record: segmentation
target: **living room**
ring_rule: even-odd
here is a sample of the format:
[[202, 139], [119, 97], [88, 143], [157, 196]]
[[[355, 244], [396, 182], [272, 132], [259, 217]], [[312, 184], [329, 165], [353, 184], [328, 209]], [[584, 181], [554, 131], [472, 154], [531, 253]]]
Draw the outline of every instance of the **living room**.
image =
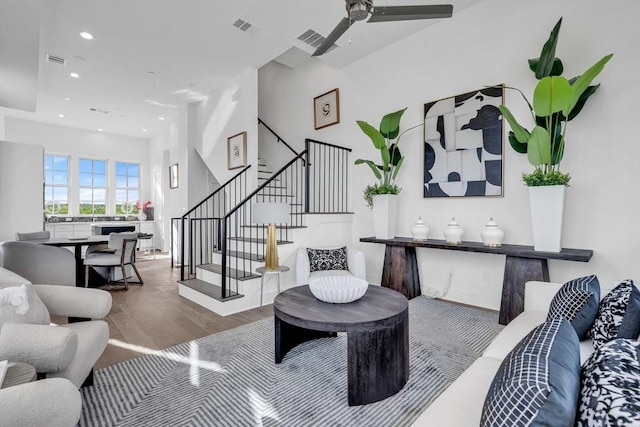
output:
[[[637, 277], [639, 269], [633, 238], [638, 235], [635, 213], [640, 202], [626, 193], [623, 183], [640, 182], [635, 162], [640, 150], [629, 131], [638, 119], [640, 108], [635, 103], [640, 91], [631, 79], [640, 61], [635, 44], [640, 35], [635, 21], [640, 6], [632, 0], [619, 1], [605, 9], [602, 2], [571, 0], [534, 2], [497, 0], [483, 0], [457, 12], [452, 16], [340, 68], [319, 59], [310, 59], [293, 69], [274, 61], [259, 65], [223, 83], [203, 102], [181, 105], [171, 123], [154, 136], [136, 138], [33, 122], [5, 109], [0, 111], [0, 140], [37, 143], [52, 151], [73, 151], [50, 145], [49, 136], [54, 130], [61, 135], [57, 140], [101, 139], [106, 158], [128, 146], [139, 145], [146, 154], [131, 158], [144, 164], [143, 200], [151, 200], [164, 221], [157, 221], [158, 249], [169, 250], [170, 218], [179, 216], [208, 193], [207, 167], [221, 183], [235, 172], [227, 169], [226, 138], [246, 130], [249, 164], [257, 164], [259, 116], [300, 152], [307, 137], [352, 148], [351, 159], [372, 158], [375, 152], [356, 124], [357, 119], [376, 124], [384, 114], [408, 107], [402, 119], [403, 129], [423, 122], [423, 104], [501, 83], [531, 94], [536, 83], [526, 59], [536, 57], [557, 19], [564, 18], [557, 53], [565, 65], [565, 76], [576, 76], [608, 52], [615, 55], [596, 81], [602, 85], [570, 129], [561, 170], [572, 175], [566, 203], [563, 247], [589, 249], [595, 252], [589, 263], [549, 261], [550, 280], [561, 283], [591, 273], [597, 274], [603, 287], [610, 288], [614, 281]], [[520, 175], [533, 169], [525, 157], [511, 150], [505, 138], [503, 165], [503, 196], [495, 197], [423, 198], [423, 132], [419, 129], [404, 135], [402, 145], [405, 162], [396, 182], [402, 189], [396, 221], [397, 235], [410, 237], [413, 224], [420, 216], [430, 228], [429, 237], [439, 239], [452, 216], [464, 227], [464, 240], [481, 242], [481, 231], [492, 216], [505, 232], [504, 243], [529, 245], [533, 242], [527, 192]], [[496, 310], [500, 305], [505, 258], [482, 254], [422, 249], [417, 252], [422, 286], [448, 291], [443, 299]], [[360, 238], [373, 235], [373, 219], [360, 194], [374, 178], [364, 166], [353, 166], [350, 177], [351, 209], [354, 213], [349, 243], [366, 253], [368, 281], [380, 283], [385, 246], [359, 242]], [[315, 131], [313, 123], [313, 98], [335, 88], [340, 90], [340, 123]], [[527, 107], [515, 91], [506, 91], [505, 104], [519, 117], [528, 117]], [[180, 164], [179, 188], [169, 191], [166, 178], [170, 164]], [[609, 188], [602, 182], [604, 175], [614, 176], [618, 185]], [[159, 198], [155, 189], [158, 173], [164, 186]], [[293, 285], [293, 276], [284, 278], [284, 289]], [[342, 0], [333, 5], [340, 10]]]

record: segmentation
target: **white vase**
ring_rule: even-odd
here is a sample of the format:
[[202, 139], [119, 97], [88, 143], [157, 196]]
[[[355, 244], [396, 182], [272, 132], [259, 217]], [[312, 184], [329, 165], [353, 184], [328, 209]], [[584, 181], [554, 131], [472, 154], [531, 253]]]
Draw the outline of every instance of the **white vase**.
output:
[[553, 186], [543, 186], [529, 187], [529, 194], [532, 223], [534, 246], [535, 251], [556, 252], [560, 252], [562, 248], [562, 236], [564, 213], [566, 194], [566, 186], [562, 185], [555, 185]]
[[143, 212], [139, 212], [141, 213], [138, 213], [137, 217], [139, 221], [146, 221], [147, 217], [147, 215]]
[[395, 236], [395, 228], [397, 208], [397, 202], [398, 196], [394, 194], [373, 195], [373, 211], [375, 231], [375, 237], [378, 239], [393, 239]]

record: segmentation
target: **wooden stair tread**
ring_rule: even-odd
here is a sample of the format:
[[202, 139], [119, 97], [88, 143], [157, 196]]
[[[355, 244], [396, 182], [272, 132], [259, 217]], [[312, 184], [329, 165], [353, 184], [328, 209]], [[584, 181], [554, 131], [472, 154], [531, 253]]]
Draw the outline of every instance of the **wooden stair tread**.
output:
[[[248, 242], [253, 243], [259, 243], [266, 244], [266, 239], [255, 238], [235, 237], [230, 237], [227, 239], [231, 240]], [[291, 244], [294, 242], [288, 241], [283, 241], [279, 240], [276, 242], [278, 245], [285, 244]]]
[[[227, 276], [241, 281], [248, 280], [256, 278], [260, 278], [260, 275], [255, 274], [247, 271], [239, 270], [229, 267], [227, 267]], [[197, 267], [210, 272], [222, 274], [222, 266], [219, 264], [212, 263], [210, 264], [202, 264]]]
[[[257, 254], [239, 251], [233, 251], [227, 250], [227, 254], [232, 257], [244, 259], [248, 259], [253, 261], [264, 262], [265, 258], [264, 255]], [[213, 253], [219, 254], [223, 253], [219, 250], [214, 250]]]
[[[276, 229], [303, 229], [308, 227], [306, 226], [300, 226], [284, 225], [280, 225], [276, 224]], [[241, 228], [252, 228], [265, 229], [269, 226], [267, 225], [249, 224], [251, 225], [242, 225]]]
[[227, 296], [223, 298], [222, 295], [222, 288], [219, 286], [199, 279], [190, 279], [178, 281], [181, 284], [219, 301], [227, 301], [240, 298], [245, 296], [233, 291], [227, 291]]

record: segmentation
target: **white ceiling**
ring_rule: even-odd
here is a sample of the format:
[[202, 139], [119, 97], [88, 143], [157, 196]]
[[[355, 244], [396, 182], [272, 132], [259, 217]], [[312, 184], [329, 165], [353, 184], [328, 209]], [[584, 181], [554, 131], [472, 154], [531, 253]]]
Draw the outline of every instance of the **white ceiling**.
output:
[[[17, 48], [19, 39], [39, 37], [36, 113], [4, 109], [6, 115], [94, 130], [102, 128], [105, 132], [140, 137], [149, 137], [160, 131], [178, 116], [178, 106], [203, 99], [225, 83], [226, 79], [246, 67], [259, 68], [293, 47], [306, 51], [309, 61], [323, 60], [339, 68], [440, 21], [433, 20], [376, 23], [356, 22], [338, 42], [339, 47], [319, 58], [310, 58], [313, 49], [298, 41], [297, 37], [310, 28], [326, 36], [346, 14], [344, 0], [10, 0], [0, 0], [0, 26], [6, 29], [11, 22], [13, 37], [0, 31], [0, 52], [19, 52], [26, 64], [36, 55], [35, 48]], [[29, 103], [14, 103], [8, 97], [8, 86], [21, 88], [27, 99], [35, 93], [24, 80], [26, 73], [12, 85], [0, 86], [0, 106], [23, 109]], [[19, 58], [4, 55], [0, 60], [0, 77], [19, 62]], [[401, 5], [429, 4], [429, 0], [379, 0], [378, 5]], [[482, 0], [453, 0], [454, 16], [462, 10]], [[257, 27], [246, 34], [232, 26], [238, 17]], [[67, 59], [64, 67], [44, 60], [47, 53]], [[39, 9], [40, 27], [34, 29], [33, 4]], [[83, 30], [92, 33], [96, 38], [89, 42], [77, 34]], [[80, 73], [79, 80], [68, 77], [71, 72]]]

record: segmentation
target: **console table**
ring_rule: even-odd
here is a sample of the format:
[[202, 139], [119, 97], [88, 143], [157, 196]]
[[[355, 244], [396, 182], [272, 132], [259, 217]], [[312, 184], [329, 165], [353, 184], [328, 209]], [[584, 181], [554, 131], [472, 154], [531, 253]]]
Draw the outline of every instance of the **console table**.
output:
[[426, 248], [497, 254], [506, 256], [499, 321], [503, 325], [507, 324], [524, 310], [524, 286], [527, 281], [549, 281], [548, 259], [588, 262], [593, 255], [593, 250], [563, 248], [559, 253], [535, 251], [532, 246], [505, 244], [497, 248], [484, 246], [481, 242], [463, 242], [459, 244], [450, 244], [443, 240], [430, 239], [426, 241], [415, 241], [411, 238], [399, 237], [392, 239], [377, 239], [373, 237], [360, 238], [361, 242], [386, 244], [381, 284], [402, 293], [409, 299], [421, 295], [420, 283], [416, 253], [416, 248]]

